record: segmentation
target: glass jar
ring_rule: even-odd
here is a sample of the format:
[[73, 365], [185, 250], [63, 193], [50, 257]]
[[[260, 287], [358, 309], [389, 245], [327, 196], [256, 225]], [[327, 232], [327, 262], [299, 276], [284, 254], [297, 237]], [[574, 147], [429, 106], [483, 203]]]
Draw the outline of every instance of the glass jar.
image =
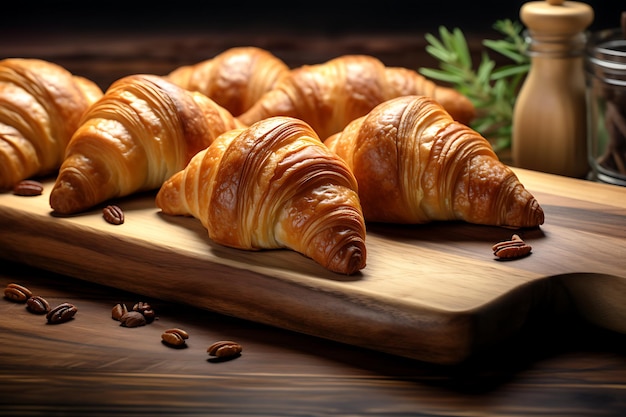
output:
[[591, 34], [588, 40], [585, 60], [588, 108], [587, 117], [588, 157], [591, 168], [589, 179], [617, 185], [626, 186], [626, 39], [621, 29], [608, 29]]

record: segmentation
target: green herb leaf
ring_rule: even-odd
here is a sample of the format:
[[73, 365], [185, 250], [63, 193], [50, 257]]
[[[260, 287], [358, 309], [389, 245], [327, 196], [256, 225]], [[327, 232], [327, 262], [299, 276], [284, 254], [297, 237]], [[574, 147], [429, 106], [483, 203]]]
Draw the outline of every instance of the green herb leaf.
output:
[[523, 63], [527, 61], [527, 56], [522, 53], [518, 50], [516, 45], [504, 40], [495, 41], [489, 40], [483, 41], [483, 45], [509, 58], [517, 63]]
[[492, 79], [495, 80], [503, 78], [512, 78], [518, 75], [522, 75], [522, 76], [527, 74], [530, 68], [530, 64], [525, 64], [521, 65], [504, 66], [497, 69], [493, 71], [492, 75]]
[[429, 78], [454, 84], [457, 84], [463, 81], [457, 76], [455, 76], [443, 71], [434, 69], [424, 68], [419, 72], [423, 75]]
[[470, 52], [464, 35], [460, 29], [455, 28], [453, 32], [455, 49], [459, 58], [459, 62], [463, 68], [472, 68], [472, 62]]
[[[504, 36], [500, 40], [483, 40], [482, 45], [488, 50], [483, 52], [478, 67], [474, 67], [466, 39], [460, 28], [455, 28], [451, 31], [443, 26], [439, 27], [439, 37], [429, 34], [424, 35], [427, 42], [426, 51], [439, 61], [439, 69], [420, 68], [419, 72], [426, 77], [448, 83], [468, 97], [477, 109], [477, 116], [470, 126], [490, 140], [496, 152], [508, 149], [511, 141], [513, 109], [519, 88], [530, 68], [530, 59], [527, 53], [527, 42], [523, 36], [523, 27], [520, 23], [506, 19], [496, 21], [492, 27]], [[497, 53], [513, 62], [496, 68], [496, 62], [489, 56], [488, 51]]]

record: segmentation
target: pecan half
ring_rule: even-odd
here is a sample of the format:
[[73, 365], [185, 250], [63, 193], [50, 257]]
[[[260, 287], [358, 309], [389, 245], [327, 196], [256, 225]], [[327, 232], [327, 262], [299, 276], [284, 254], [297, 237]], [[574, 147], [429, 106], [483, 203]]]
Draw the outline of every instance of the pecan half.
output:
[[207, 350], [208, 354], [216, 357], [221, 358], [234, 357], [240, 355], [242, 351], [242, 347], [240, 344], [233, 341], [218, 341], [209, 346]]
[[32, 292], [27, 288], [18, 284], [11, 283], [7, 285], [4, 291], [4, 295], [6, 299], [16, 302], [21, 303], [25, 303], [32, 296]]
[[46, 317], [49, 324], [57, 324], [66, 322], [70, 320], [74, 317], [78, 310], [75, 306], [69, 303], [61, 303], [47, 313]]
[[152, 308], [150, 304], [146, 302], [140, 301], [136, 303], [133, 306], [132, 310], [135, 311], [142, 313], [147, 310], [151, 310]]
[[13, 187], [13, 194], [20, 196], [37, 196], [43, 194], [43, 185], [41, 182], [34, 180], [22, 180]]
[[152, 307], [149, 303], [140, 301], [134, 305], [132, 310], [141, 313], [145, 318], [148, 323], [150, 323], [155, 320], [156, 314]]
[[107, 205], [103, 210], [103, 218], [109, 223], [115, 225], [120, 225], [124, 223], [124, 213], [122, 209], [118, 206], [114, 205]]
[[144, 316], [140, 312], [134, 311], [129, 311], [123, 315], [120, 319], [121, 322], [121, 326], [131, 328], [143, 326], [146, 324], [146, 320]]
[[26, 301], [27, 309], [31, 312], [35, 314], [47, 314], [50, 310], [50, 306], [48, 302], [43, 297], [39, 296], [32, 296]]
[[168, 345], [176, 347], [180, 347], [185, 345], [186, 341], [189, 337], [188, 333], [182, 329], [174, 328], [173, 329], [169, 329], [164, 332], [161, 336], [163, 342]]
[[119, 321], [121, 321], [121, 319], [128, 311], [127, 306], [123, 303], [117, 303], [112, 309], [112, 314], [111, 312], [112, 319]]
[[492, 248], [494, 255], [501, 259], [505, 259], [509, 260], [521, 258], [526, 256], [530, 254], [532, 250], [532, 247], [523, 241], [519, 235], [513, 234], [510, 240], [499, 242], [493, 245]]

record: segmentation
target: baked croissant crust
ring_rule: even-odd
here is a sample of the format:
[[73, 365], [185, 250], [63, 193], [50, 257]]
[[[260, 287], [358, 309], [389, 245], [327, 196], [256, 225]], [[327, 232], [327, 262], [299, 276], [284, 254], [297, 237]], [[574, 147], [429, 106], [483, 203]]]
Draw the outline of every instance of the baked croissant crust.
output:
[[290, 73], [279, 81], [274, 88], [265, 94], [248, 110], [239, 116], [240, 120], [248, 125], [267, 117], [281, 115], [299, 118], [311, 125], [322, 139], [340, 131], [351, 121], [366, 114], [377, 105], [392, 98], [405, 95], [426, 95], [434, 98], [443, 105], [454, 118], [462, 123], [468, 124], [475, 116], [475, 108], [469, 99], [454, 89], [438, 85], [413, 70], [400, 67], [387, 67], [376, 57], [365, 55], [343, 55], [321, 64], [307, 65], [292, 69]]
[[23, 179], [51, 174], [59, 168], [63, 159], [66, 146], [86, 109], [102, 95], [102, 90], [91, 80], [71, 73], [66, 69], [54, 63], [38, 59], [8, 58], [0, 61], [0, 191], [6, 191]]
[[544, 213], [537, 200], [526, 190], [512, 170], [498, 159], [487, 139], [467, 126], [455, 121], [434, 99], [423, 96], [405, 96], [382, 103], [366, 115], [352, 122], [341, 132], [326, 139], [324, 143], [346, 161], [357, 178], [362, 207], [366, 221], [413, 224], [449, 220], [460, 220], [477, 224], [512, 227], [534, 227], [544, 223]]
[[168, 80], [186, 89], [200, 92], [209, 97], [236, 116], [247, 110], [266, 92], [270, 90], [279, 79], [290, 71], [289, 67], [280, 59], [267, 50], [257, 47], [250, 46], [246, 47], [233, 47], [209, 59], [192, 65], [180, 66], [166, 76]]
[[137, 192], [158, 189], [166, 178], [182, 169], [197, 152], [209, 146], [213, 139], [225, 131], [242, 126], [228, 111], [200, 93], [188, 91], [156, 75], [144, 74], [135, 74], [120, 79], [113, 83], [100, 99], [90, 107], [67, 146], [66, 153], [50, 195], [50, 205], [55, 212], [62, 214], [72, 214], [84, 211], [112, 198], [126, 196]]
[[356, 180], [344, 161], [325, 147], [314, 131], [304, 122], [294, 118], [277, 116], [259, 121], [248, 128], [235, 130], [222, 134], [206, 149], [198, 153], [184, 169], [167, 180], [156, 195], [156, 204], [164, 214], [194, 216], [207, 229], [209, 237], [218, 244], [245, 250], [288, 248], [309, 257], [331, 271], [343, 274], [353, 274], [366, 266], [365, 225], [358, 196]]

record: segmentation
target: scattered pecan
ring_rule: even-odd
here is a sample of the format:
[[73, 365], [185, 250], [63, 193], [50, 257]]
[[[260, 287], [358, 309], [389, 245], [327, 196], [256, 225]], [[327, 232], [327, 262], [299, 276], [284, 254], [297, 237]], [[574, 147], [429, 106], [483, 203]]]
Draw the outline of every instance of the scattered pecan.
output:
[[4, 291], [4, 295], [6, 299], [10, 300], [15, 302], [24, 303], [32, 296], [32, 292], [27, 288], [18, 284], [11, 283], [7, 285]]
[[218, 341], [209, 346], [207, 350], [208, 354], [220, 358], [227, 358], [234, 357], [240, 355], [242, 351], [242, 347], [240, 344], [233, 341]]
[[136, 311], [129, 311], [123, 315], [120, 319], [121, 323], [121, 326], [132, 328], [137, 327], [143, 326], [146, 324], [146, 320], [144, 316], [140, 312]]
[[41, 182], [34, 180], [22, 180], [13, 187], [13, 194], [20, 196], [37, 196], [43, 194], [43, 185]]
[[513, 234], [511, 239], [506, 241], [499, 242], [493, 245], [492, 248], [494, 255], [501, 259], [505, 259], [509, 260], [521, 258], [526, 256], [530, 254], [533, 248], [521, 239], [519, 235]]
[[156, 312], [155, 314], [154, 310], [150, 309], [151, 310], [144, 310], [142, 313], [148, 324], [154, 321], [156, 317]]
[[190, 338], [187, 332], [181, 329], [175, 328], [169, 329], [164, 331], [164, 332], [161, 336], [163, 342], [168, 345], [176, 347], [180, 347], [186, 344], [186, 339]]
[[46, 316], [47, 320], [49, 324], [57, 324], [66, 322], [70, 320], [74, 317], [78, 310], [75, 306], [71, 304], [66, 302], [60, 304], [48, 312]]
[[26, 301], [27, 309], [31, 312], [35, 314], [47, 314], [50, 310], [50, 306], [48, 302], [43, 297], [39, 296], [32, 296]]
[[107, 205], [103, 210], [103, 218], [109, 223], [115, 225], [120, 225], [124, 223], [124, 212], [119, 206], [115, 205]]
[[117, 303], [112, 309], [112, 319], [119, 321], [121, 321], [121, 319], [128, 311], [127, 307], [126, 305], [122, 303]]
[[155, 320], [156, 314], [149, 303], [145, 302], [137, 302], [133, 307], [133, 311], [136, 311], [142, 314], [145, 318], [148, 323], [149, 323]]
[[136, 303], [135, 303], [132, 309], [133, 311], [137, 311], [141, 313], [142, 313], [147, 310], [151, 310], [152, 308], [150, 304], [146, 302], [140, 301]]

